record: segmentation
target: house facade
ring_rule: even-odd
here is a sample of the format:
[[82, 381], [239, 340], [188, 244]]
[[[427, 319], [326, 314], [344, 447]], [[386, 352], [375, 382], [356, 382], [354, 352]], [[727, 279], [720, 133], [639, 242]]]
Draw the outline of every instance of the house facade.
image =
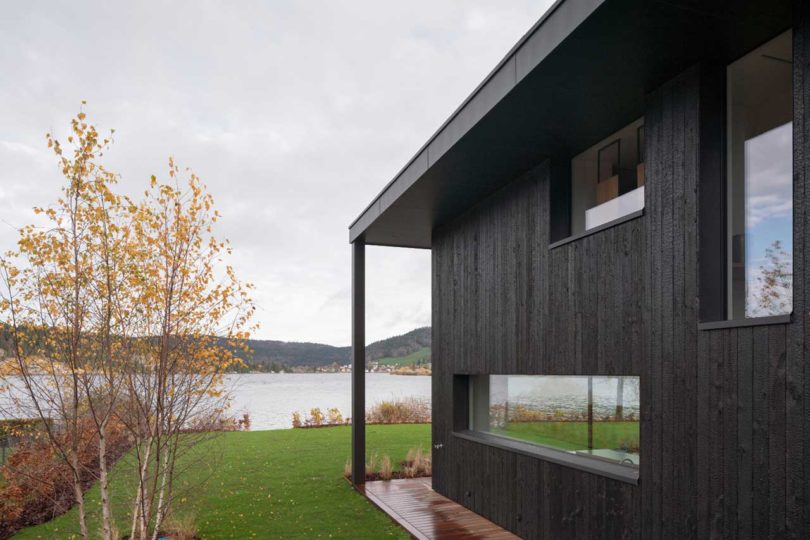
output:
[[[353, 252], [354, 419], [363, 417], [364, 361], [364, 245], [382, 245], [431, 249], [433, 270], [433, 489], [525, 538], [810, 538], [810, 355], [805, 344], [810, 327], [806, 267], [810, 230], [808, 179], [810, 136], [804, 114], [810, 103], [810, 4], [790, 1], [560, 0], [550, 9], [349, 228]], [[354, 471], [363, 471], [364, 425], [354, 423]]]

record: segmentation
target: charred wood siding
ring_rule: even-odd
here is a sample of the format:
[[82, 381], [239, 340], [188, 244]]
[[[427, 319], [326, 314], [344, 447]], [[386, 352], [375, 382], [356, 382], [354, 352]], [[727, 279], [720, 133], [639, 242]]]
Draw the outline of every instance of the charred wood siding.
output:
[[[805, 190], [810, 142], [804, 112], [810, 102], [810, 42], [804, 37], [804, 18], [795, 31], [795, 71], [794, 320], [790, 324], [700, 331], [699, 193], [705, 193], [700, 184], [719, 180], [701, 169], [701, 114], [706, 72], [695, 66], [649, 95], [645, 117], [647, 140], [646, 215], [550, 251], [550, 164], [540, 165], [453, 222], [433, 231], [433, 348], [434, 444], [434, 489], [526, 538], [809, 538], [810, 410], [810, 379], [804, 354], [808, 297], [804, 274], [810, 252]], [[452, 436], [454, 374], [522, 374], [640, 375], [642, 392], [640, 484], [634, 486]]]
[[591, 538], [628, 535], [636, 538], [641, 534], [640, 488], [453, 437], [453, 374], [485, 373], [602, 374], [637, 375], [644, 364], [643, 320], [646, 232], [644, 219], [635, 220], [549, 252], [549, 168], [543, 164], [453, 224], [435, 232], [433, 248], [434, 282], [434, 443], [444, 445], [433, 452], [436, 462], [434, 482], [436, 490], [527, 538]]

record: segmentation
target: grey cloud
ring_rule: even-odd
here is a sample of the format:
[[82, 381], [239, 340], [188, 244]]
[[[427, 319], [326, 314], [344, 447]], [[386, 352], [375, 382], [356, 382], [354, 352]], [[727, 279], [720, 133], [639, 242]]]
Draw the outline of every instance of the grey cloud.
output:
[[[208, 185], [224, 215], [219, 231], [235, 246], [234, 264], [242, 278], [255, 283], [264, 338], [348, 343], [350, 325], [348, 224], [552, 2], [523, 0], [505, 3], [470, 0], [391, 2], [355, 1], [248, 1], [19, 2], [6, 5], [0, 24], [0, 67], [6, 76], [0, 84], [0, 217], [14, 227], [34, 220], [29, 208], [54, 200], [60, 184], [57, 168], [43, 142], [46, 130], [63, 135], [82, 98], [88, 100], [88, 114], [101, 128], [116, 128], [115, 144], [106, 164], [122, 175], [121, 189], [137, 195], [151, 174], [164, 175], [168, 155], [196, 171]], [[370, 248], [368, 260], [368, 338], [372, 340], [430, 323], [430, 252]], [[0, 251], [12, 247], [16, 237], [12, 226], [0, 226]]]

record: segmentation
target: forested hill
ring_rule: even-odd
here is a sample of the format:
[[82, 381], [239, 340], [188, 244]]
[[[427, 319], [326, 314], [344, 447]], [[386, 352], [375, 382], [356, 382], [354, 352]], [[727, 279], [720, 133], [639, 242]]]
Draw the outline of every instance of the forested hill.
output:
[[[248, 346], [254, 352], [245, 358], [248, 370], [266, 371], [308, 367], [315, 368], [334, 365], [345, 365], [350, 363], [351, 347], [338, 347], [316, 343], [275, 341], [269, 340], [248, 340]], [[384, 358], [388, 360], [404, 357], [431, 347], [431, 327], [423, 327], [411, 331], [405, 334], [388, 338], [371, 344], [366, 347], [367, 361], [374, 361]], [[5, 325], [0, 324], [0, 356], [11, 350], [11, 334]]]
[[[304, 366], [319, 367], [335, 364], [344, 365], [350, 363], [351, 347], [338, 347], [316, 343], [275, 341], [269, 340], [249, 340], [248, 344], [254, 353], [245, 360], [250, 368], [262, 370], [275, 369], [282, 367], [292, 368]], [[371, 344], [366, 347], [367, 362], [389, 357], [402, 357], [431, 346], [431, 327], [423, 327], [398, 336], [391, 337]]]

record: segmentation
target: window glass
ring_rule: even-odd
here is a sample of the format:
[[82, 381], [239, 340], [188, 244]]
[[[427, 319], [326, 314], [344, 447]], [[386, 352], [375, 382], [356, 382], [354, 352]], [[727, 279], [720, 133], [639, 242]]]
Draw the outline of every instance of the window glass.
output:
[[793, 197], [792, 76], [792, 35], [790, 30], [729, 65], [727, 73], [728, 99], [728, 318], [737, 319], [789, 314], [792, 310]]
[[572, 181], [572, 203], [571, 234], [581, 233], [642, 209], [644, 204], [643, 119], [639, 119], [573, 158], [571, 163]]
[[483, 375], [472, 377], [470, 422], [472, 430], [531, 443], [598, 459], [635, 466], [640, 462], [640, 391], [639, 377], [571, 376]]

